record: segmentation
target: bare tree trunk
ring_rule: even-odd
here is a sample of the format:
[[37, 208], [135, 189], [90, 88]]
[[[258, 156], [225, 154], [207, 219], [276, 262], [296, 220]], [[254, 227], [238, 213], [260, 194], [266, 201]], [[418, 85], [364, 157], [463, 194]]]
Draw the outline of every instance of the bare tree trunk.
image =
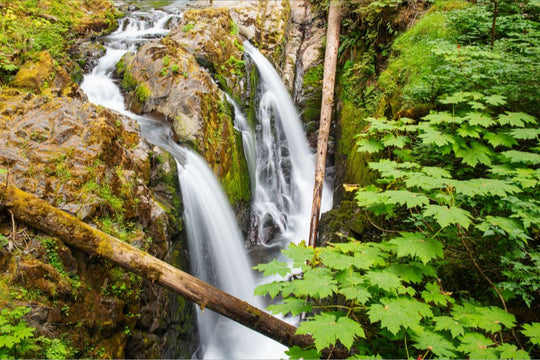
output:
[[[197, 304], [202, 308], [207, 308], [242, 324], [287, 346], [297, 345], [303, 347], [313, 344], [313, 338], [308, 335], [295, 335], [296, 327], [276, 318], [257, 308], [198, 279], [136, 248], [94, 228], [74, 217], [54, 207], [34, 195], [25, 192], [13, 186], [0, 184], [4, 193], [0, 193], [0, 209], [7, 208], [14, 216], [18, 220], [30, 226], [50, 234], [60, 237], [65, 243], [81, 250], [90, 255], [103, 258], [175, 292]], [[336, 358], [343, 358], [348, 356], [347, 352], [341, 349], [337, 349], [327, 355]]]
[[315, 178], [311, 218], [309, 240], [309, 245], [315, 247], [316, 245], [322, 193], [324, 180], [328, 138], [330, 129], [334, 95], [334, 90], [339, 42], [341, 15], [341, 5], [339, 0], [331, 0], [328, 14], [325, 57], [324, 67], [323, 84], [320, 125], [318, 137]]

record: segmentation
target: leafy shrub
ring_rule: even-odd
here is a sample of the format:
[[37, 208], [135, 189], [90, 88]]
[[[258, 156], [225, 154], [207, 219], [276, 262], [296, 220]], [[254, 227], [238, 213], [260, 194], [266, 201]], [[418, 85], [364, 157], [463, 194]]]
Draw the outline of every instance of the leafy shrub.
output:
[[[382, 232], [380, 242], [361, 242], [350, 238], [347, 242], [316, 249], [302, 245], [291, 245], [284, 253], [293, 263], [275, 261], [255, 267], [266, 275], [280, 275], [288, 279], [263, 285], [255, 289], [258, 295], [280, 296], [282, 301], [269, 307], [272, 312], [296, 315], [305, 314], [306, 320], [300, 323], [297, 333], [313, 335], [314, 349], [291, 348], [289, 354], [294, 357], [320, 356], [323, 349], [344, 346], [355, 357], [412, 358], [441, 357], [450, 358], [529, 358], [539, 343], [540, 323], [518, 324], [514, 315], [508, 312], [506, 303], [509, 299], [503, 288], [516, 288], [517, 301], [530, 305], [536, 295], [540, 273], [535, 264], [539, 255], [538, 240], [540, 205], [536, 195], [540, 178], [540, 155], [537, 143], [540, 133], [534, 117], [523, 113], [502, 111], [506, 101], [502, 96], [473, 93], [457, 93], [440, 101], [449, 111], [433, 112], [418, 122], [408, 119], [392, 120], [368, 118], [369, 125], [359, 137], [357, 151], [377, 154], [381, 159], [368, 165], [381, 175], [376, 184], [357, 189], [355, 198], [360, 208], [374, 215]], [[440, 266], [457, 252], [469, 261], [482, 280], [482, 290], [474, 294], [461, 292], [459, 285], [446, 283], [439, 275]], [[529, 338], [526, 352], [518, 339], [516, 329]], [[511, 268], [521, 270], [518, 276]]]

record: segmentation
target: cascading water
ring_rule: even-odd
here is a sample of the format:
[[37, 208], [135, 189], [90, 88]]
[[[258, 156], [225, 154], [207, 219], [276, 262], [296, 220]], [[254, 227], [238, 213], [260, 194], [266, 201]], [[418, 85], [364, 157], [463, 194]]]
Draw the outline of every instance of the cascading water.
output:
[[[251, 177], [255, 179], [253, 208], [255, 240], [264, 244], [272, 242], [276, 237], [281, 239], [281, 245], [306, 239], [308, 234], [314, 178], [314, 156], [310, 150], [295, 106], [279, 75], [271, 64], [256, 48], [246, 41], [243, 48], [256, 65], [260, 76], [260, 83], [256, 130], [256, 169]], [[323, 191], [322, 211], [331, 207], [330, 191]], [[245, 146], [246, 129], [239, 127], [243, 132]]]
[[[91, 74], [86, 75], [81, 86], [91, 102], [116, 110], [137, 120], [141, 126], [142, 135], [150, 142], [167, 150], [176, 158], [179, 165], [179, 177], [185, 211], [185, 223], [188, 234], [192, 272], [196, 276], [260, 308], [264, 305], [252, 295], [255, 284], [250, 266], [243, 244], [243, 240], [231, 208], [226, 199], [217, 180], [202, 158], [172, 141], [165, 126], [145, 117], [138, 116], [126, 110], [123, 97], [119, 89], [111, 78], [115, 65], [126, 52], [133, 50], [145, 39], [163, 35], [169, 31], [165, 28], [174, 15], [162, 11], [160, 16], [156, 16], [156, 12], [145, 12], [137, 11], [121, 21], [119, 29], [105, 38], [107, 51]], [[285, 347], [257, 333], [207, 310], [198, 312], [199, 331], [201, 339], [201, 352], [195, 356], [209, 358], [271, 358], [282, 357]], [[250, 161], [255, 162], [255, 157]]]

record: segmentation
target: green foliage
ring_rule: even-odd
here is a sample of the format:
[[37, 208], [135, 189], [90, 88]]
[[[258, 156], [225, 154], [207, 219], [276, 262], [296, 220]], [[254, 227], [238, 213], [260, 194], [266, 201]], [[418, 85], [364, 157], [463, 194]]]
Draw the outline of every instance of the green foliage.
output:
[[27, 358], [36, 358], [65, 359], [72, 358], [74, 354], [74, 350], [61, 339], [53, 339], [42, 336], [36, 337], [35, 332], [35, 328], [31, 327], [23, 318], [31, 309], [24, 307], [18, 307], [13, 309], [5, 308], [0, 311], [0, 358], [4, 359]]
[[[539, 254], [536, 236], [539, 230], [540, 205], [536, 198], [540, 175], [531, 155], [538, 155], [536, 119], [525, 114], [495, 111], [505, 104], [504, 97], [463, 92], [444, 97], [441, 101], [448, 111], [433, 112], [417, 123], [409, 119], [391, 120], [369, 118], [369, 125], [358, 139], [360, 151], [378, 154], [381, 159], [368, 165], [380, 175], [377, 184], [358, 189], [355, 198], [361, 208], [378, 215], [379, 229], [394, 223], [393, 229], [381, 237], [379, 242], [360, 242], [352, 239], [348, 242], [314, 249], [303, 244], [291, 246], [282, 252], [291, 260], [291, 265], [276, 260], [255, 268], [267, 275], [278, 274], [286, 279], [259, 286], [255, 293], [281, 299], [280, 303], [270, 306], [270, 311], [286, 314], [304, 313], [305, 321], [300, 323], [298, 333], [308, 333], [313, 336], [318, 357], [324, 348], [331, 349], [339, 343], [358, 356], [393, 358], [417, 357], [411, 351], [419, 351], [419, 357], [484, 358], [529, 358], [532, 348], [521, 349], [511, 332], [520, 327], [513, 315], [494, 305], [498, 300], [487, 282], [481, 292], [463, 297], [459, 292], [452, 294], [437, 273], [437, 267], [452, 259], [456, 250], [473, 256], [479, 268], [489, 268], [498, 289], [516, 289], [514, 301], [529, 305], [534, 301], [539, 277], [537, 262]], [[522, 332], [535, 347], [538, 341], [538, 325], [534, 323], [523, 326]], [[494, 145], [485, 137], [489, 133], [499, 133], [511, 139], [505, 147]], [[488, 247], [490, 252], [479, 258], [473, 250]], [[295, 347], [290, 353], [297, 357], [304, 355]], [[520, 151], [520, 157], [507, 155], [508, 151]], [[530, 132], [514, 132], [514, 130], [531, 128]], [[470, 296], [479, 294], [481, 302]]]

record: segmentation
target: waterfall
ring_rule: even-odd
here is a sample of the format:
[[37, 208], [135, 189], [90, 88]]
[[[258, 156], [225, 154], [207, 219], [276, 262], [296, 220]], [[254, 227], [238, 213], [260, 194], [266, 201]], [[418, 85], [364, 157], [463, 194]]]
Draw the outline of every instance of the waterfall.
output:
[[[278, 73], [272, 65], [253, 45], [245, 40], [244, 47], [246, 52], [255, 64], [260, 76], [256, 131], [256, 168], [251, 178], [255, 178], [253, 209], [253, 221], [252, 226], [255, 239], [264, 244], [270, 243], [277, 238], [282, 245], [307, 239], [308, 234], [314, 179], [315, 158], [310, 149], [300, 121], [300, 117], [290, 96]], [[323, 193], [322, 206], [323, 211], [331, 207], [331, 194], [326, 189]], [[247, 131], [239, 126], [244, 135]]]
[[[163, 124], [146, 117], [137, 115], [126, 110], [123, 97], [119, 88], [111, 78], [115, 65], [125, 53], [136, 49], [137, 45], [147, 40], [167, 33], [166, 25], [175, 17], [171, 14], [159, 11], [144, 12], [137, 11], [120, 20], [120, 26], [117, 31], [103, 39], [106, 43], [106, 52], [91, 73], [86, 75], [81, 86], [91, 102], [101, 105], [131, 117], [139, 122], [142, 134], [148, 141], [168, 151], [177, 161], [179, 171], [178, 175], [185, 209], [184, 217], [188, 238], [192, 273], [197, 277], [260, 308], [264, 306], [259, 299], [253, 296], [255, 285], [250, 263], [243, 245], [244, 241], [238, 228], [234, 214], [216, 178], [202, 158], [191, 151], [176, 144], [170, 135], [170, 130]], [[209, 358], [265, 359], [283, 357], [286, 348], [280, 344], [239, 324], [218, 315], [209, 310], [198, 310], [198, 322], [201, 345], [201, 353], [194, 355]], [[247, 134], [251, 133], [244, 118], [242, 125]], [[255, 151], [252, 152], [251, 166], [255, 168]]]

